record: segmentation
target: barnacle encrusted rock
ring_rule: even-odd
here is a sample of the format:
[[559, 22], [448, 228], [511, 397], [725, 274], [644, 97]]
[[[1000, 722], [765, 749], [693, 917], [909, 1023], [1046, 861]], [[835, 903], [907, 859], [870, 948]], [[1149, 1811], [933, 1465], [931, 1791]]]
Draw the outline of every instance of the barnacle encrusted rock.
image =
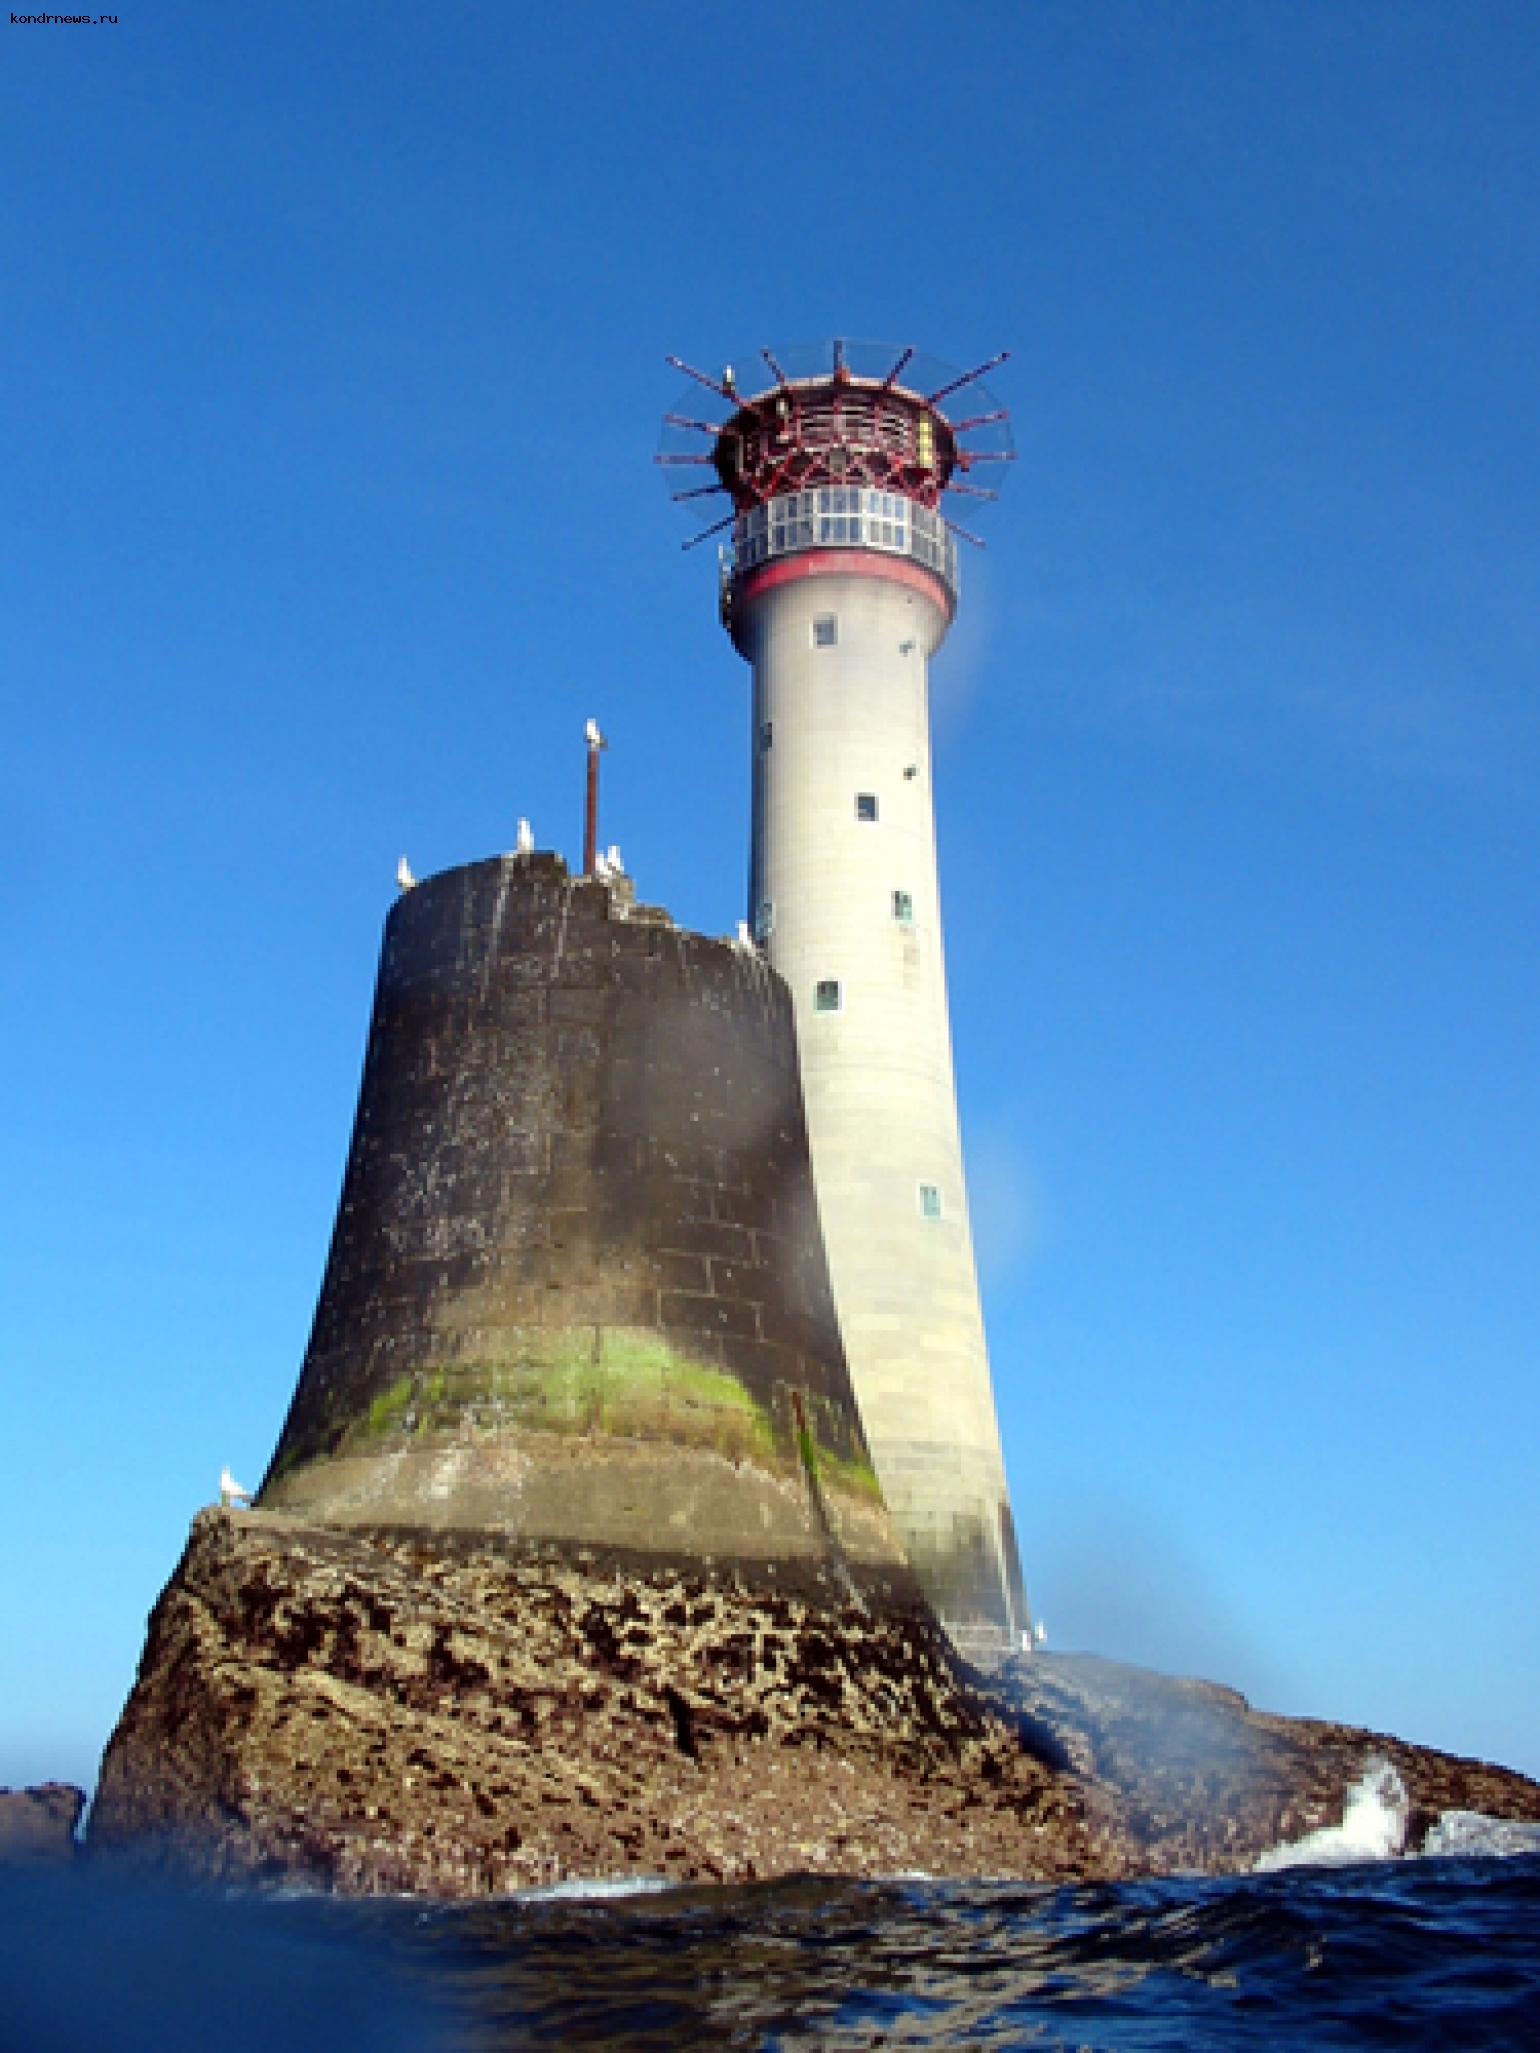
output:
[[107, 1752], [89, 1834], [94, 1849], [132, 1850], [211, 1880], [304, 1880], [337, 1890], [481, 1894], [578, 1876], [659, 1875], [679, 1880], [744, 1879], [793, 1871], [1081, 1874], [1097, 1865], [1080, 1797], [958, 1673], [935, 1620], [904, 1590], [861, 1589], [823, 1567], [754, 1582], [698, 1564], [423, 1544], [422, 1538], [332, 1531], [279, 1515], [211, 1509], [198, 1516], [186, 1554], [154, 1612], [138, 1681]]

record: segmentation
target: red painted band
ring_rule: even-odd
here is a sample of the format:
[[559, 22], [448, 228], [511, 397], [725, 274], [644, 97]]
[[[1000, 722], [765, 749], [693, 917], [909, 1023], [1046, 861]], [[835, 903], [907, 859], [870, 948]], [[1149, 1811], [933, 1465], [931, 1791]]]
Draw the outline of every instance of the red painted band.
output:
[[736, 579], [734, 587], [734, 607], [737, 611], [763, 593], [803, 578], [833, 575], [858, 575], [884, 579], [917, 591], [936, 603], [949, 625], [955, 613], [955, 600], [941, 577], [910, 559], [861, 548], [813, 548], [766, 562]]

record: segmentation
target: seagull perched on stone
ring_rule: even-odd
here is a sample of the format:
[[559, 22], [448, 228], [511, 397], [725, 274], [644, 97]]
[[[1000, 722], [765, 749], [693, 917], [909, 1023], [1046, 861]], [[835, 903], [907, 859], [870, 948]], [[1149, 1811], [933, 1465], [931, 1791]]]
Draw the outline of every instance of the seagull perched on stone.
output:
[[397, 885], [400, 891], [405, 892], [413, 888], [417, 881], [411, 870], [407, 859], [404, 855], [399, 858], [396, 876]]
[[220, 1483], [220, 1501], [224, 1506], [243, 1505], [250, 1509], [251, 1501], [251, 1493], [240, 1486], [235, 1480], [227, 1467], [222, 1468]]
[[534, 838], [530, 822], [525, 817], [518, 820], [516, 836], [516, 852], [521, 855], [531, 854], [534, 847]]
[[738, 921], [733, 945], [743, 949], [752, 949], [755, 945], [752, 933], [747, 922]]
[[607, 853], [607, 863], [610, 874], [617, 876], [625, 876], [625, 869], [620, 850], [618, 845], [612, 844]]

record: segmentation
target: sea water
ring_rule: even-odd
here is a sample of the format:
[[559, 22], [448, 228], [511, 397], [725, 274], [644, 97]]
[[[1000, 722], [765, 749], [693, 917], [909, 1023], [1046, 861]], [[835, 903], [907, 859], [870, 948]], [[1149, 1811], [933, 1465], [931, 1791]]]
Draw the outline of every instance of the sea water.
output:
[[1355, 1860], [1237, 1877], [1069, 1887], [990, 1882], [792, 1880], [741, 1889], [577, 1888], [472, 1904], [161, 1895], [86, 1873], [0, 1886], [0, 2048], [28, 2053], [347, 2053], [472, 2053], [501, 2048], [1042, 2049], [1042, 2053], [1147, 2053], [1147, 2049], [1540, 2049], [1540, 1834], [1454, 1813], [1444, 1822], [1459, 1850], [1436, 1858]]

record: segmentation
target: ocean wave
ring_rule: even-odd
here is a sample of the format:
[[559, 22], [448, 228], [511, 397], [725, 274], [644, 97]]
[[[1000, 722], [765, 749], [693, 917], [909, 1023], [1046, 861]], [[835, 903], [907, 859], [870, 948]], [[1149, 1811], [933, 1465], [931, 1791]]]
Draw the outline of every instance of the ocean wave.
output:
[[1405, 1848], [1410, 1801], [1400, 1774], [1385, 1760], [1374, 1760], [1347, 1793], [1342, 1824], [1316, 1829], [1298, 1840], [1265, 1851], [1254, 1864], [1257, 1872], [1272, 1872], [1300, 1866], [1335, 1866], [1398, 1858]]
[[1467, 1810], [1445, 1810], [1427, 1833], [1420, 1849], [1406, 1846], [1411, 1805], [1403, 1780], [1390, 1763], [1378, 1758], [1347, 1791], [1342, 1824], [1316, 1829], [1298, 1840], [1267, 1850], [1255, 1863], [1256, 1873], [1311, 1866], [1331, 1867], [1409, 1857], [1507, 1858], [1540, 1854], [1540, 1824], [1510, 1821]]
[[675, 1889], [678, 1885], [665, 1877], [628, 1875], [623, 1877], [564, 1880], [512, 1892], [503, 1900], [521, 1903], [556, 1902], [608, 1902], [636, 1897], [651, 1896]]
[[1540, 1824], [1502, 1820], [1477, 1812], [1462, 1810], [1445, 1810], [1427, 1835], [1422, 1850], [1424, 1857], [1491, 1857], [1504, 1858], [1540, 1854]]
[[1263, 2053], [1330, 2046], [1342, 2053], [1488, 2053], [1534, 2045], [1540, 2005], [1540, 1855], [1511, 1860], [1381, 1860], [1272, 1875], [1088, 1884], [857, 1882], [807, 1876], [748, 1886], [637, 1890], [594, 1902], [561, 1885], [538, 1895], [426, 1904], [402, 1899], [230, 1899], [115, 1886], [98, 1870], [41, 1878], [0, 1875], [0, 2043], [7, 2053], [208, 2053], [340, 2053], [460, 2053], [513, 2045], [537, 2053], [664, 2053], [699, 2046], [717, 2053], [950, 2053], [957, 2047], [1105, 2053]]

